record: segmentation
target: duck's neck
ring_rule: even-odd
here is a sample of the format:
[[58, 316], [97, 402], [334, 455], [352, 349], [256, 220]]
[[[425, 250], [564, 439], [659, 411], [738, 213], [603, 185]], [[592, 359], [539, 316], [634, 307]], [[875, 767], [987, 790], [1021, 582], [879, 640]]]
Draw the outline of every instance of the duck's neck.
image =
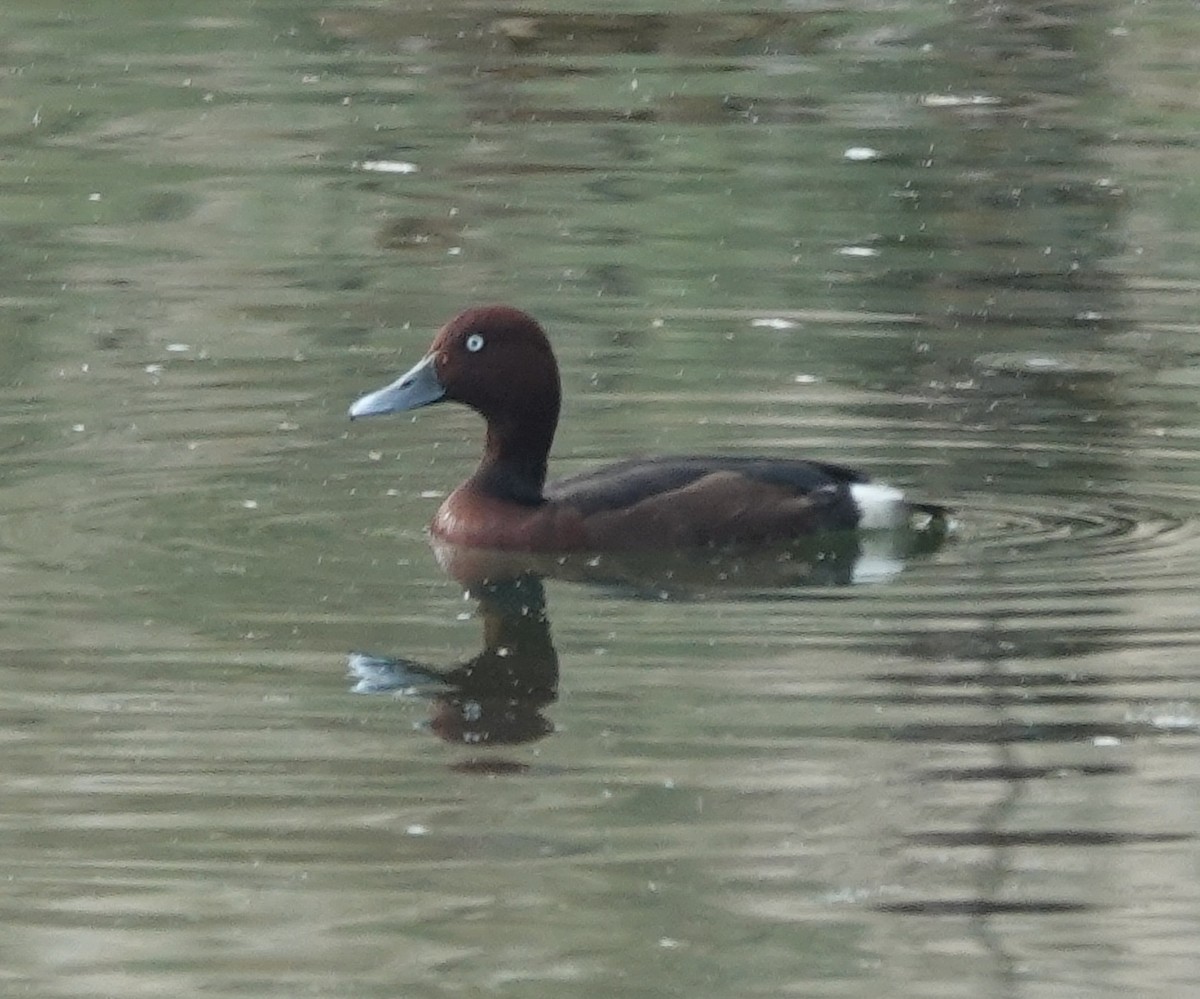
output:
[[554, 434], [555, 421], [525, 421], [489, 419], [483, 457], [471, 480], [473, 486], [492, 497], [525, 505], [538, 505], [544, 502], [543, 489], [546, 479], [549, 453]]

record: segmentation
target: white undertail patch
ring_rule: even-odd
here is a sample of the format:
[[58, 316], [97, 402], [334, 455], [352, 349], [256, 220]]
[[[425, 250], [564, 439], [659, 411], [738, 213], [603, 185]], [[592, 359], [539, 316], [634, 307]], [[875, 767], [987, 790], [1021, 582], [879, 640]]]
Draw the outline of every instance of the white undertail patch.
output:
[[910, 511], [903, 493], [897, 488], [880, 483], [854, 483], [849, 486], [851, 497], [859, 512], [859, 528], [863, 530], [893, 530], [907, 525]]

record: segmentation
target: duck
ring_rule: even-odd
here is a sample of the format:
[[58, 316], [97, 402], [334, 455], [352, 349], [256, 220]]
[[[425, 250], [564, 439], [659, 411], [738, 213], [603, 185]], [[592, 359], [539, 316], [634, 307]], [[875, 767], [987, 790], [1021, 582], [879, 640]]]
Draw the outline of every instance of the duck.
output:
[[549, 458], [559, 419], [562, 391], [559, 367], [547, 333], [530, 314], [510, 305], [468, 307], [440, 328], [424, 356], [398, 379], [355, 400], [348, 410], [351, 420], [414, 410], [451, 401], [474, 409], [486, 423], [482, 458], [474, 472], [445, 498], [429, 525], [433, 538], [454, 546], [535, 553], [607, 552], [773, 545], [823, 536], [903, 529], [920, 513], [926, 523], [946, 523], [946, 507], [909, 501], [902, 491], [842, 465], [811, 459], [728, 455], [685, 455], [633, 458], [547, 482]]

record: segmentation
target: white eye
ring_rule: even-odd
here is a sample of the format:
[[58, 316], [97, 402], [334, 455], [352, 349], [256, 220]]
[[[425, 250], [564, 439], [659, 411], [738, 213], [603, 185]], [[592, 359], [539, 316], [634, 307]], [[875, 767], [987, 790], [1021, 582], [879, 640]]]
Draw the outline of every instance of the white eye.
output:
[[483, 336], [477, 332], [467, 337], [465, 344], [467, 350], [471, 352], [478, 352], [483, 348], [485, 341]]

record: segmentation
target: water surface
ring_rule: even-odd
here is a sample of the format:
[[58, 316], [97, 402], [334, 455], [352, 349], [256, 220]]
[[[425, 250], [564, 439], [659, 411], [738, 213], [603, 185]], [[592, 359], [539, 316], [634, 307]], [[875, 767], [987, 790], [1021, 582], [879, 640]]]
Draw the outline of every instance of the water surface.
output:
[[[1200, 910], [1195, 867], [1200, 460], [1197, 219], [1193, 11], [1184, 4], [737, 6], [311, 4], [198, 1], [183, 11], [152, 3], [8, 4], [0, 16], [6, 72], [0, 165], [0, 636], [5, 710], [0, 961], [7, 994], [27, 996], [802, 995], [1176, 996], [1193, 981]], [[664, 571], [642, 586], [550, 576], [531, 590], [469, 597], [440, 568], [422, 526], [477, 457], [481, 428], [474, 415], [447, 407], [348, 427], [346, 404], [417, 359], [438, 324], [467, 303], [511, 300], [545, 321], [562, 362], [566, 401], [553, 470], [562, 475], [635, 452], [758, 452], [847, 462], [957, 509], [958, 537], [858, 586], [821, 574], [743, 585], [738, 564], [691, 585]], [[349, 649], [404, 660], [400, 691], [345, 674]], [[506, 641], [519, 646], [518, 699], [501, 682]], [[535, 611], [513, 626], [504, 598]]]

